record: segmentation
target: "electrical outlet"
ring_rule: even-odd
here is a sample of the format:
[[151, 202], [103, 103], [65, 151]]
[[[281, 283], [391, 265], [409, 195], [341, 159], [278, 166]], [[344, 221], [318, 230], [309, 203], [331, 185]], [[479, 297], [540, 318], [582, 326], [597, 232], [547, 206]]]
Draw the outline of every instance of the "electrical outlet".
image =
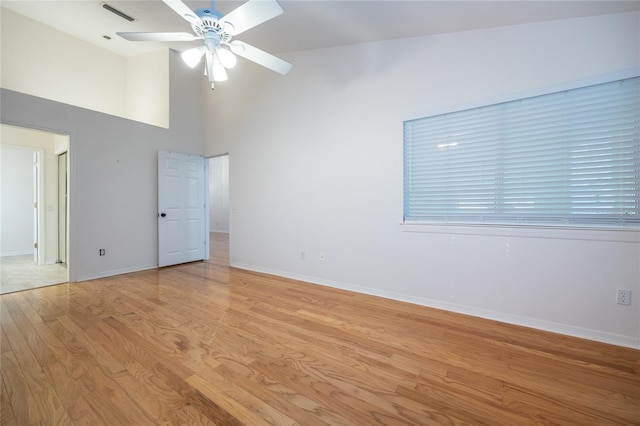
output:
[[621, 289], [617, 289], [616, 298], [616, 302], [617, 304], [626, 305], [631, 305], [631, 298], [632, 292], [631, 290]]
[[305, 251], [300, 251], [300, 260], [305, 260], [306, 256]]
[[319, 255], [319, 257], [320, 261], [324, 261], [325, 259], [325, 255], [324, 251], [321, 251]]
[[106, 253], [105, 249], [99, 249], [99, 256], [105, 256], [106, 254]]

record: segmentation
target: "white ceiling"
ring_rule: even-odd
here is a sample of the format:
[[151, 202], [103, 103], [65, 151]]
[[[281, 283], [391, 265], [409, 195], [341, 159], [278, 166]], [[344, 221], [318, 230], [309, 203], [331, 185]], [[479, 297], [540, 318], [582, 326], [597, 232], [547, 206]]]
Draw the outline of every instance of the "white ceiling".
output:
[[[274, 54], [390, 39], [412, 37], [526, 23], [640, 10], [640, 0], [569, 0], [565, 1], [533, 0], [488, 1], [480, 0], [419, 1], [381, 0], [372, 1], [362, 0], [350, 1], [328, 0], [280, 0], [284, 13], [274, 19], [240, 34], [236, 38]], [[160, 0], [103, 1], [89, 0], [64, 1], [48, 0], [0, 0], [2, 6], [69, 34], [124, 56], [130, 56], [158, 50], [167, 46], [180, 50], [191, 47], [193, 43], [169, 43], [129, 42], [117, 36], [115, 32], [150, 31], [191, 31], [189, 24]], [[218, 0], [214, 5], [224, 15], [245, 2], [234, 0]], [[135, 22], [129, 22], [113, 14], [102, 7], [105, 2], [117, 9], [135, 18]], [[186, 4], [193, 9], [212, 6], [209, 1], [196, 1], [186, 0]], [[105, 40], [104, 35], [110, 36], [112, 40]]]

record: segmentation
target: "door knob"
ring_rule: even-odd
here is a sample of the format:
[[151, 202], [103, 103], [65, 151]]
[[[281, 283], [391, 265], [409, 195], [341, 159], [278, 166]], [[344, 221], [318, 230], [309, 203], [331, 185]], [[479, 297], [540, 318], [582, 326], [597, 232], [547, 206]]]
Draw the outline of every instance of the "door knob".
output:
[[166, 218], [166, 213], [161, 213], [160, 216], [164, 218], [165, 216]]

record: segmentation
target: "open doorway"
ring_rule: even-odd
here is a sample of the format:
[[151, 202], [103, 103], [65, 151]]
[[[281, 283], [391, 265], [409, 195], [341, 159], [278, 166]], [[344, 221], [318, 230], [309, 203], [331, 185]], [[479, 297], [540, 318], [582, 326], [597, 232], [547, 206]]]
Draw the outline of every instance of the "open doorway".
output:
[[224, 266], [229, 266], [229, 249], [230, 215], [229, 180], [229, 154], [209, 158], [209, 218], [210, 240], [210, 262], [220, 264]]
[[[67, 256], [68, 250], [67, 187], [69, 167], [66, 161], [61, 165], [59, 157], [69, 155], [69, 136], [1, 124], [0, 158], [0, 293], [6, 293], [68, 282]], [[65, 194], [64, 200], [60, 201], [60, 192]], [[62, 239], [65, 252], [60, 253]], [[61, 174], [65, 177], [61, 188]]]

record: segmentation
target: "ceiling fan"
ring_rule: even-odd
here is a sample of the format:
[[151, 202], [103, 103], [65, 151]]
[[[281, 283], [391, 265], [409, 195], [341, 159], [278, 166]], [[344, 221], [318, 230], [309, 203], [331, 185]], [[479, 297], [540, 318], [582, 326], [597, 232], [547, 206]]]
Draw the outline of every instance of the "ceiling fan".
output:
[[119, 36], [131, 41], [144, 41], [167, 42], [204, 40], [204, 44], [184, 51], [181, 55], [184, 62], [192, 68], [196, 68], [204, 55], [205, 59], [205, 73], [214, 89], [214, 82], [224, 81], [228, 78], [226, 70], [236, 65], [236, 55], [243, 57], [269, 69], [284, 75], [291, 69], [292, 65], [281, 59], [244, 42], [231, 39], [249, 29], [280, 15], [283, 11], [277, 0], [249, 0], [225, 16], [216, 11], [212, 0], [210, 8], [203, 8], [193, 11], [180, 0], [164, 0], [162, 1], [184, 19], [191, 24], [194, 34], [183, 32], [117, 32]]

